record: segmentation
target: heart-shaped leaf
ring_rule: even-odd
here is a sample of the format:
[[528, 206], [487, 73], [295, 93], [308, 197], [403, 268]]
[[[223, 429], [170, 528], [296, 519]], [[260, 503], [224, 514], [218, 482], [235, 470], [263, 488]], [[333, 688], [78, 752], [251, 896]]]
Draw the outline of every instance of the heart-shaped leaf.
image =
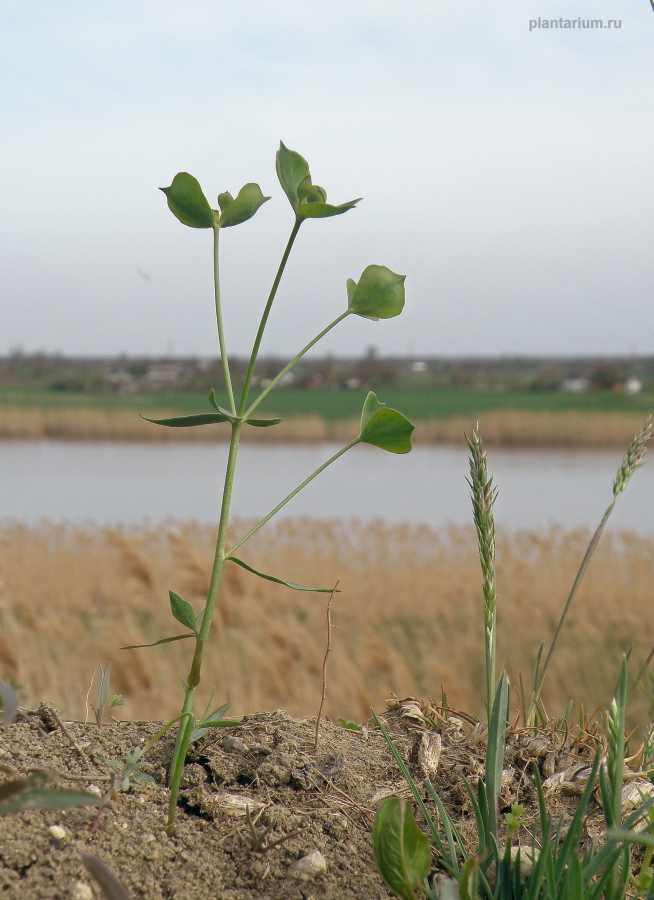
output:
[[399, 275], [384, 266], [370, 265], [363, 272], [357, 284], [352, 287], [353, 283], [350, 279], [347, 284], [348, 294], [348, 307], [351, 312], [366, 318], [376, 320], [394, 317], [400, 314], [404, 306], [405, 300], [404, 283], [406, 276]]
[[362, 198], [357, 198], [355, 200], [336, 206], [321, 202], [308, 202], [301, 205], [297, 213], [298, 219], [302, 220], [310, 218], [325, 218], [340, 215], [355, 207]]
[[182, 223], [190, 227], [201, 228], [212, 228], [215, 222], [214, 214], [196, 178], [188, 173], [182, 172], [175, 176], [170, 186], [166, 188], [160, 188], [166, 195], [169, 208]]
[[173, 591], [169, 591], [171, 611], [175, 619], [182, 624], [193, 631], [195, 631], [195, 625], [196, 617], [192, 606]]
[[[276, 157], [276, 170], [280, 183], [294, 210], [297, 214], [301, 202], [311, 188], [311, 179], [308, 162], [298, 153], [290, 150], [281, 142]], [[304, 182], [304, 196], [299, 195]]]
[[308, 587], [300, 584], [288, 581], [269, 575], [257, 570], [240, 559], [233, 556], [227, 558], [246, 570], [266, 580], [283, 585], [298, 591], [315, 592], [331, 593], [334, 588], [328, 588], [324, 589]]
[[379, 871], [387, 885], [403, 900], [416, 900], [415, 890], [431, 872], [431, 853], [428, 839], [417, 827], [410, 806], [406, 801], [395, 798], [388, 798], [381, 803], [376, 815], [373, 828], [373, 849]]
[[168, 418], [157, 420], [142, 416], [146, 421], [168, 427], [190, 427], [211, 424], [222, 423], [226, 421], [231, 421], [233, 417], [225, 412], [217, 414], [210, 413]]
[[358, 440], [363, 443], [371, 444], [387, 451], [402, 454], [410, 452], [411, 448], [411, 435], [415, 427], [406, 417], [397, 411], [389, 408], [379, 402], [375, 394], [370, 391], [363, 406], [360, 430]]
[[[232, 227], [250, 219], [257, 211], [270, 197], [264, 196], [258, 184], [254, 183], [248, 183], [242, 187], [237, 196], [225, 206], [221, 206], [222, 213], [218, 221], [219, 227]], [[226, 194], [221, 194], [219, 198], [224, 198]]]

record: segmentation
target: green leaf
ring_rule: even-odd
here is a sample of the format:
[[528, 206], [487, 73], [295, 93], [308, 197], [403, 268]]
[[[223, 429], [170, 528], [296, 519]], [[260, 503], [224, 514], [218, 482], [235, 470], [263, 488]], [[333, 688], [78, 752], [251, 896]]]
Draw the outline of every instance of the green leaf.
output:
[[[308, 162], [298, 153], [290, 150], [281, 142], [276, 157], [276, 169], [279, 181], [294, 210], [297, 214], [301, 202], [300, 187], [304, 181], [307, 188], [305, 196], [311, 186], [311, 179]], [[308, 184], [305, 182], [308, 177]]]
[[288, 581], [269, 575], [257, 570], [240, 559], [233, 556], [226, 557], [246, 570], [266, 580], [286, 586], [295, 590], [309, 592], [316, 592], [331, 593], [334, 588], [326, 588], [324, 589], [308, 587], [303, 585]]
[[155, 642], [138, 645], [131, 645], [122, 647], [119, 649], [134, 649], [151, 647], [167, 643], [181, 640], [197, 636], [193, 633], [186, 633], [188, 634], [179, 635], [167, 638], [161, 639]]
[[87, 853], [81, 853], [83, 863], [87, 869], [99, 884], [105, 897], [109, 900], [131, 900], [129, 892], [126, 887], [117, 877], [99, 858]]
[[18, 699], [15, 691], [6, 681], [0, 681], [0, 697], [2, 700], [2, 712], [1, 725], [8, 725], [12, 723], [16, 715], [18, 706]]
[[100, 666], [102, 675], [100, 686], [98, 692], [98, 709], [102, 710], [107, 701], [110, 683], [110, 663], [108, 663], [104, 669]]
[[232, 420], [232, 416], [224, 413], [217, 414], [211, 413], [201, 414], [169, 418], [155, 420], [141, 415], [143, 419], [152, 423], [168, 427], [190, 427], [208, 424], [217, 424]]
[[477, 861], [473, 856], [466, 860], [461, 869], [461, 873], [459, 877], [459, 893], [461, 900], [478, 900], [479, 894], [479, 865]]
[[360, 431], [358, 440], [363, 443], [371, 444], [387, 451], [402, 454], [410, 452], [411, 448], [411, 435], [415, 427], [407, 418], [397, 411], [389, 408], [379, 402], [374, 392], [369, 392], [363, 407]]
[[267, 427], [278, 424], [284, 420], [281, 418], [273, 418], [269, 419], [246, 419], [244, 423], [257, 427]]
[[218, 204], [220, 208], [221, 212], [224, 212], [228, 205], [232, 203], [234, 198], [228, 191], [219, 194], [217, 200], [218, 198]]
[[[237, 196], [223, 208], [221, 203], [222, 213], [218, 222], [219, 227], [231, 227], [246, 221], [255, 215], [260, 206], [271, 198], [264, 196], [258, 184], [254, 183], [248, 183], [242, 187]], [[222, 193], [221, 198], [226, 196]]]
[[388, 798], [382, 802], [376, 814], [373, 829], [373, 849], [379, 871], [387, 885], [403, 900], [416, 900], [415, 890], [429, 874], [431, 866], [431, 857], [429, 841], [416, 825], [410, 806], [406, 801], [393, 798]]
[[214, 214], [196, 178], [184, 171], [175, 176], [171, 185], [166, 188], [160, 188], [166, 195], [169, 208], [182, 223], [190, 227], [201, 228], [212, 228], [215, 222]]
[[195, 631], [195, 614], [192, 605], [184, 600], [178, 595], [172, 591], [169, 592], [171, 611], [176, 620], [191, 630]]
[[384, 266], [374, 265], [369, 265], [363, 272], [357, 284], [352, 288], [348, 280], [348, 309], [353, 313], [374, 320], [391, 318], [400, 314], [405, 304], [405, 295], [404, 284], [406, 276], [399, 275]]
[[504, 671], [497, 687], [494, 699], [491, 716], [488, 726], [488, 738], [486, 760], [486, 785], [488, 801], [489, 830], [497, 842], [498, 836], [498, 801], [501, 785], [504, 757], [506, 726], [508, 707], [508, 678]]
[[37, 788], [25, 790], [0, 803], [0, 815], [30, 809], [59, 809], [89, 805], [96, 805], [100, 802], [100, 798], [93, 794], [79, 790]]
[[340, 215], [354, 208], [362, 198], [357, 198], [355, 200], [336, 206], [322, 202], [307, 202], [301, 205], [297, 213], [298, 219], [302, 220], [310, 218], [325, 218]]

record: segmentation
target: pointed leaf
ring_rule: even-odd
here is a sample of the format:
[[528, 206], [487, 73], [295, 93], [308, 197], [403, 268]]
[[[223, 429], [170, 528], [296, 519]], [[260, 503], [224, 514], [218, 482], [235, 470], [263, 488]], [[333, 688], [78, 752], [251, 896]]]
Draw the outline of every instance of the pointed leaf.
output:
[[388, 798], [382, 802], [376, 814], [373, 829], [373, 849], [378, 868], [385, 882], [403, 900], [416, 900], [415, 890], [429, 874], [431, 866], [431, 855], [429, 841], [416, 825], [410, 806], [406, 801], [393, 798]]
[[100, 886], [107, 900], [131, 900], [129, 891], [126, 887], [110, 869], [98, 858], [93, 855], [86, 853], [81, 854], [83, 863], [87, 869], [96, 880]]
[[175, 176], [171, 185], [166, 188], [160, 188], [166, 195], [169, 208], [182, 223], [190, 227], [201, 228], [211, 228], [214, 224], [214, 214], [196, 178], [184, 171]]
[[93, 794], [77, 790], [37, 788], [26, 790], [0, 803], [0, 814], [30, 809], [60, 809], [88, 805], [96, 805], [100, 802], [100, 798]]
[[214, 408], [228, 419], [232, 419], [233, 417], [231, 412], [218, 405], [215, 394], [215, 390], [212, 388], [209, 393], [209, 401]]
[[397, 411], [380, 404], [375, 394], [371, 391], [367, 397], [363, 407], [360, 431], [358, 440], [381, 448], [387, 451], [402, 454], [410, 452], [411, 448], [411, 435], [415, 427], [407, 418]]
[[2, 712], [1, 725], [8, 725], [12, 723], [16, 715], [18, 706], [18, 699], [15, 691], [6, 681], [0, 681], [0, 696], [2, 700]]
[[197, 636], [193, 633], [186, 633], [188, 634], [179, 635], [158, 640], [154, 642], [138, 645], [131, 645], [122, 647], [119, 649], [134, 649], [151, 647], [167, 643], [181, 640]]
[[184, 600], [178, 595], [172, 591], [169, 591], [169, 595], [172, 614], [176, 620], [190, 629], [195, 632], [195, 614], [192, 605]]
[[263, 195], [259, 185], [255, 183], [248, 183], [242, 187], [237, 196], [223, 210], [218, 223], [220, 227], [231, 227], [246, 221], [255, 215], [260, 206], [271, 198]]
[[390, 318], [400, 314], [405, 304], [405, 293], [404, 284], [406, 276], [399, 275], [384, 266], [370, 265], [363, 272], [356, 286], [351, 293], [348, 286], [348, 308], [352, 313], [374, 320]]
[[325, 218], [340, 215], [354, 208], [362, 198], [355, 199], [355, 200], [336, 206], [322, 202], [308, 202], [301, 205], [297, 213], [298, 219], [302, 220], [310, 218]]
[[218, 194], [218, 204], [220, 208], [221, 212], [224, 212], [229, 204], [233, 203], [233, 196], [227, 191]]
[[284, 420], [281, 418], [273, 418], [269, 419], [249, 419], [245, 420], [245, 424], [248, 424], [257, 427], [267, 427], [278, 424]]
[[104, 669], [100, 666], [102, 674], [100, 686], [98, 692], [98, 709], [102, 710], [107, 701], [110, 683], [110, 663], [108, 663]]
[[209, 424], [217, 424], [232, 420], [231, 416], [224, 413], [218, 414], [209, 413], [205, 414], [201, 414], [169, 418], [155, 420], [144, 416], [140, 416], [144, 419], [152, 423], [168, 427], [191, 427]]
[[226, 557], [246, 570], [266, 580], [283, 585], [298, 591], [315, 592], [331, 593], [334, 588], [326, 588], [324, 589], [308, 587], [303, 585], [288, 581], [269, 575], [257, 570], [240, 559], [233, 556]]
[[[311, 185], [311, 179], [308, 162], [298, 153], [290, 150], [281, 142], [276, 157], [276, 170], [281, 185], [295, 212], [297, 213], [301, 202], [300, 189], [304, 181], [306, 188], [305, 197]], [[308, 179], [308, 183], [304, 180]]]
[[373, 414], [379, 409], [386, 408], [386, 404], [380, 402], [374, 392], [370, 391], [367, 395], [362, 411], [360, 427], [360, 431], [361, 433]]

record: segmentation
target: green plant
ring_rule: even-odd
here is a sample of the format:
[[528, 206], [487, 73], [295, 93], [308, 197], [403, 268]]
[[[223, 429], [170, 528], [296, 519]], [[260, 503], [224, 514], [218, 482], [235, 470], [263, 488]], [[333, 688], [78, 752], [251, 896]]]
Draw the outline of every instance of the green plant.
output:
[[[478, 847], [473, 856], [433, 784], [425, 780], [421, 792], [378, 715], [372, 713], [425, 819], [427, 830], [447, 876], [426, 877], [419, 888], [415, 869], [411, 878], [390, 880], [385, 873], [401, 869], [397, 863], [413, 846], [387, 812], [391, 807], [377, 811], [373, 833], [373, 847], [380, 872], [399, 897], [413, 899], [417, 888], [429, 900], [441, 900], [456, 895], [465, 900], [624, 900], [630, 885], [637, 897], [654, 898], [654, 881], [650, 864], [654, 845], [654, 799], [641, 794], [644, 803], [621, 824], [626, 749], [627, 661], [624, 657], [612, 702], [606, 715], [606, 758], [597, 751], [583, 792], [565, 832], [563, 817], [555, 824], [548, 814], [538, 766], [534, 766], [534, 778], [539, 800], [539, 830], [532, 834], [531, 846], [512, 849], [513, 836], [523, 825], [523, 808], [515, 804], [504, 818], [504, 845], [503, 849], [498, 799], [501, 787], [508, 711], [508, 679], [503, 672], [490, 706], [490, 687], [494, 685], [495, 659], [496, 597], [494, 567], [494, 529], [492, 509], [496, 493], [487, 471], [481, 439], [476, 428], [469, 443], [472, 498], [484, 584], [484, 608], [488, 725], [484, 780], [479, 779], [475, 788], [465, 778], [465, 785], [475, 819]], [[651, 432], [650, 419], [632, 441], [614, 480], [614, 497], [591, 541], [564, 609], [543, 670], [537, 664], [529, 713], [523, 708], [526, 724], [532, 723], [538, 709], [540, 691], [562, 624], [617, 498], [642, 462]], [[580, 846], [582, 827], [594, 789], [598, 781], [605, 826], [605, 841], [599, 849], [592, 845], [584, 851]], [[638, 876], [632, 875], [630, 845], [639, 842], [648, 848]], [[644, 766], [650, 765], [654, 750], [653, 728], [649, 728], [642, 750]], [[425, 803], [424, 790], [437, 808], [440, 829]], [[571, 708], [562, 722], [567, 732]]]
[[[110, 685], [110, 663], [107, 663], [104, 670], [100, 664], [101, 678], [97, 696], [97, 706], [90, 704], [93, 710], [95, 715], [97, 727], [101, 729], [104, 719], [104, 715], [109, 693]], [[108, 707], [108, 711], [119, 706], [124, 705], [125, 701], [120, 695], [113, 695]]]
[[402, 311], [405, 301], [404, 278], [384, 266], [372, 265], [365, 268], [357, 282], [349, 278], [346, 284], [347, 308], [313, 338], [270, 382], [252, 402], [248, 402], [258, 355], [270, 312], [292, 249], [302, 224], [309, 219], [319, 219], [341, 215], [355, 207], [358, 199], [335, 206], [327, 203], [325, 189], [313, 183], [307, 160], [281, 143], [276, 159], [277, 176], [293, 210], [295, 221], [263, 311], [239, 395], [233, 385], [224, 334], [219, 267], [219, 239], [223, 230], [249, 220], [268, 199], [257, 184], [247, 183], [234, 198], [228, 191], [218, 195], [218, 209], [212, 209], [196, 179], [188, 173], [178, 173], [169, 187], [163, 189], [171, 212], [185, 225], [199, 229], [211, 229], [213, 234], [214, 292], [218, 339], [228, 407], [219, 406], [213, 389], [208, 396], [213, 412], [148, 421], [167, 427], [189, 427], [222, 423], [231, 429], [231, 434], [212, 575], [205, 608], [196, 614], [188, 602], [170, 591], [171, 611], [176, 620], [187, 629], [187, 633], [163, 639], [157, 643], [188, 638], [196, 643], [187, 679], [183, 686], [185, 693], [177, 739], [169, 774], [170, 798], [167, 828], [169, 835], [173, 833], [179, 789], [185, 757], [195, 726], [193, 707], [224, 565], [228, 560], [260, 577], [300, 591], [332, 592], [330, 588], [308, 587], [259, 571], [236, 555], [236, 551], [303, 488], [327, 467], [358, 443], [367, 443], [395, 453], [407, 453], [411, 448], [411, 435], [414, 426], [400, 413], [384, 406], [371, 391], [363, 404], [359, 435], [319, 467], [231, 547], [226, 549], [230, 508], [240, 437], [244, 427], [272, 427], [282, 420], [253, 416], [259, 405], [290, 369], [326, 334], [350, 314], [376, 320], [395, 317]]

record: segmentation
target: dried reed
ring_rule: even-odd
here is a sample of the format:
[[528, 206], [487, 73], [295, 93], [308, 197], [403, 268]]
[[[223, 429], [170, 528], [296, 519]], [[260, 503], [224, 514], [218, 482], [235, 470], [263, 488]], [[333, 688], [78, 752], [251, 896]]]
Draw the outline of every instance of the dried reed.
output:
[[[154, 640], [172, 634], [167, 589], [172, 588], [200, 609], [206, 595], [215, 530], [198, 524], [170, 521], [156, 528], [108, 529], [45, 524], [32, 528], [13, 523], [0, 529], [0, 676], [22, 686], [24, 704], [52, 700], [73, 718], [83, 718], [86, 691], [96, 664], [111, 662], [112, 688], [129, 702], [116, 713], [124, 718], [163, 719], [176, 715], [181, 693], [171, 689], [170, 671], [181, 671], [189, 650], [183, 641], [151, 649], [120, 651], [119, 646]], [[474, 527], [434, 529], [421, 526], [287, 520], [256, 535], [248, 545], [248, 561], [263, 569], [309, 583], [328, 583], [340, 577], [342, 592], [335, 597], [331, 616], [335, 627], [326, 714], [362, 720], [390, 694], [440, 697], [441, 685], [454, 706], [484, 716], [483, 600]], [[294, 714], [314, 715], [320, 695], [325, 633], [325, 597], [294, 593], [227, 565], [211, 650], [203, 676], [201, 704], [214, 686], [219, 702], [231, 700], [233, 714], [281, 707]], [[609, 533], [598, 549], [562, 635], [543, 696], [548, 712], [561, 712], [570, 697], [584, 702], [588, 710], [609, 702], [622, 653], [633, 645], [635, 667], [644, 660], [654, 642], [649, 628], [654, 570], [654, 537]], [[497, 533], [498, 668], [507, 668], [515, 685], [520, 671], [529, 681], [540, 642], [550, 638], [590, 536], [585, 530]], [[652, 716], [652, 699], [639, 692], [631, 706], [632, 722], [646, 723]]]
[[[44, 439], [118, 441], [228, 441], [230, 431], [225, 428], [158, 428], [131, 411], [84, 408], [45, 408], [6, 405], [0, 407], [0, 439]], [[516, 410], [494, 410], [481, 416], [485, 446], [520, 447], [624, 447], [642, 423], [641, 414], [604, 413], [572, 411], [555, 412]], [[329, 422], [317, 416], [288, 417], [275, 428], [252, 428], [244, 430], [242, 439], [252, 442], [295, 442], [316, 443], [328, 441], [350, 441], [358, 432], [358, 420]], [[471, 433], [477, 416], [436, 419], [419, 422], [413, 435], [414, 441], [420, 443], [460, 443], [464, 432]], [[176, 414], [159, 409], [143, 413], [155, 418]]]

